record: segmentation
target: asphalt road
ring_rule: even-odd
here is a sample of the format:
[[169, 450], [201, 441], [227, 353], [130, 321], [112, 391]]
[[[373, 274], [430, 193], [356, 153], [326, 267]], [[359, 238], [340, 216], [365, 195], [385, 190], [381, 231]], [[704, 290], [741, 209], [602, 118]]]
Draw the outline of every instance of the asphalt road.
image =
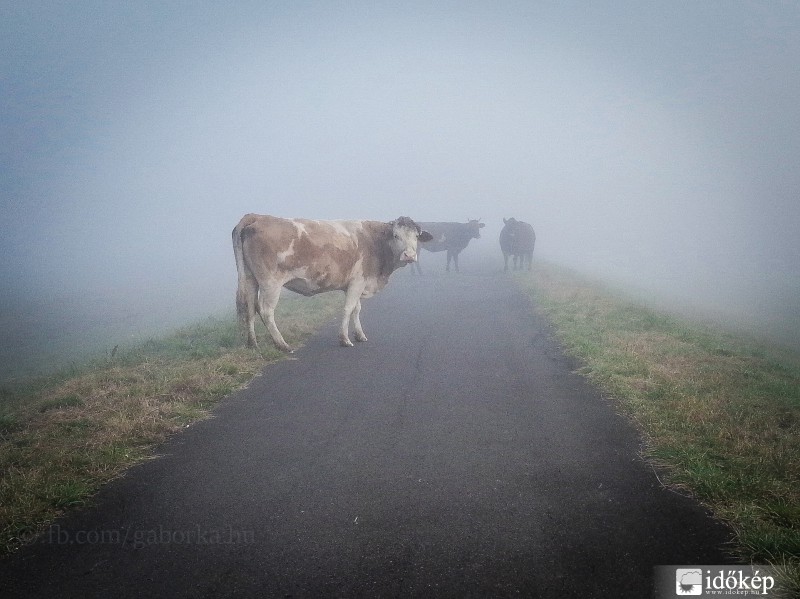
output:
[[247, 388], [225, 400], [213, 419], [197, 424], [159, 448], [159, 457], [135, 468], [103, 489], [93, 506], [61, 519], [41, 539], [0, 564], [0, 597], [557, 597], [650, 598], [654, 565], [729, 564], [724, 545], [731, 535], [692, 501], [662, 488], [652, 468], [640, 458], [638, 434], [600, 393], [572, 371], [577, 366], [562, 355], [545, 322], [532, 314], [530, 304], [501, 273], [412, 275], [400, 271], [382, 294], [365, 301], [361, 319], [370, 342], [341, 349], [333, 322], [290, 359], [269, 366]]

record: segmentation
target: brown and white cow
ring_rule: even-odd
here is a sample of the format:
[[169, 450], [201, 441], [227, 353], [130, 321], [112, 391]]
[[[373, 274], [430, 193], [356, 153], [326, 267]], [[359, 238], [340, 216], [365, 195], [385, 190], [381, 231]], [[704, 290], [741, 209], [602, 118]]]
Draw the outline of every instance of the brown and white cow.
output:
[[240, 322], [247, 332], [247, 345], [257, 346], [255, 331], [255, 314], [260, 315], [276, 346], [283, 351], [292, 352], [275, 324], [274, 313], [283, 287], [306, 296], [329, 291], [340, 290], [345, 292], [344, 312], [339, 335], [341, 346], [352, 346], [349, 336], [349, 323], [352, 317], [356, 341], [367, 341], [360, 321], [361, 299], [370, 297], [385, 287], [393, 271], [417, 260], [417, 241], [427, 241], [432, 237], [410, 218], [402, 217], [389, 223], [374, 221], [329, 221], [281, 218], [267, 215], [247, 214], [232, 231], [232, 238], [238, 274], [237, 311]]

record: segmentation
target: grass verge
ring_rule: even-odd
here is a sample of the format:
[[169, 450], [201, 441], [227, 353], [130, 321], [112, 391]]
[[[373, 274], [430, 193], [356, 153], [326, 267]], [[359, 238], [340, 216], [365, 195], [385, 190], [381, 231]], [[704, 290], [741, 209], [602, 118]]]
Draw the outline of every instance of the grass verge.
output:
[[701, 324], [660, 312], [572, 272], [546, 263], [538, 263], [534, 272], [516, 275], [516, 282], [533, 297], [536, 306], [552, 324], [564, 349], [585, 364], [580, 371], [611, 396], [623, 412], [637, 424], [645, 440], [647, 457], [664, 470], [666, 484], [694, 496], [735, 529], [740, 558], [753, 563], [773, 565], [779, 571], [783, 584], [800, 597], [800, 355]]
[[[9, 553], [36, 536], [65, 509], [86, 504], [102, 485], [121, 474], [126, 468], [152, 456], [153, 447], [182, 428], [209, 416], [211, 408], [223, 397], [244, 386], [266, 363], [284, 357], [272, 347], [263, 328], [259, 337], [263, 340], [261, 352], [243, 347], [234, 315], [223, 318], [211, 318], [181, 329], [168, 336], [115, 352], [115, 357], [95, 361], [57, 374], [0, 388], [0, 555]], [[287, 342], [296, 347], [341, 308], [342, 298], [340, 294], [324, 294], [310, 299], [287, 297], [279, 305], [276, 316]]]

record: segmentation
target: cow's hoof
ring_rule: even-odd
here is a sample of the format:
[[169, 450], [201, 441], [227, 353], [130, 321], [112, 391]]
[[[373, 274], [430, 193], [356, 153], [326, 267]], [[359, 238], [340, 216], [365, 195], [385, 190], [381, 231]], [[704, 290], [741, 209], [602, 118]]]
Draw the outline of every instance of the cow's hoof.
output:
[[366, 336], [367, 335], [360, 335], [356, 334], [355, 336], [355, 340], [359, 342], [365, 342], [368, 340]]
[[355, 345], [347, 338], [341, 338], [340, 341], [340, 345], [343, 347], [352, 347]]

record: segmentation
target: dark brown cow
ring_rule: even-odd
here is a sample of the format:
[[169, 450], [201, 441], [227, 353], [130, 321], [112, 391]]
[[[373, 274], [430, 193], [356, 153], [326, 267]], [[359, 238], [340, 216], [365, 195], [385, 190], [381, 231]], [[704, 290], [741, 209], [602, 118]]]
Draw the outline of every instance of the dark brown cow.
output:
[[349, 322], [352, 317], [356, 341], [367, 341], [360, 322], [361, 298], [370, 297], [385, 287], [393, 271], [417, 259], [417, 243], [432, 238], [407, 216], [388, 223], [369, 221], [327, 221], [300, 219], [286, 219], [265, 215], [247, 214], [232, 231], [232, 238], [238, 274], [237, 310], [240, 321], [247, 332], [248, 345], [257, 346], [255, 331], [255, 314], [260, 315], [277, 347], [286, 352], [293, 351], [283, 338], [275, 323], [274, 313], [283, 287], [307, 296], [329, 291], [340, 290], [345, 292], [344, 313], [339, 335], [341, 346], [352, 346], [349, 336]]
[[[450, 272], [450, 264], [452, 259], [456, 272], [459, 272], [458, 258], [461, 251], [465, 249], [471, 240], [480, 238], [480, 229], [486, 225], [474, 219], [466, 223], [450, 222], [432, 222], [420, 223], [418, 224], [432, 235], [432, 240], [421, 244], [420, 248], [432, 252], [447, 251], [446, 271]], [[421, 275], [420, 263], [416, 262], [416, 269]]]
[[513, 266], [514, 270], [521, 269], [527, 264], [527, 269], [531, 271], [532, 265], [532, 259], [536, 238], [535, 232], [530, 224], [511, 218], [507, 219], [503, 218], [504, 226], [500, 234], [500, 245], [504, 256], [505, 266], [504, 270], [508, 272], [508, 260], [509, 256], [513, 256]]

